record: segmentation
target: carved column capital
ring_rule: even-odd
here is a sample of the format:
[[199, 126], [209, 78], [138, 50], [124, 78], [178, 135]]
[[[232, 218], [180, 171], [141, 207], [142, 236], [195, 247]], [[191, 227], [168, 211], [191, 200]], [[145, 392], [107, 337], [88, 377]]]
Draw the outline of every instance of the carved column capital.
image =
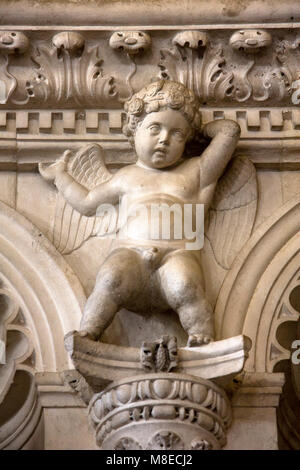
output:
[[226, 432], [231, 420], [231, 407], [225, 392], [211, 381], [183, 374], [169, 373], [153, 373], [116, 381], [106, 388], [103, 392], [94, 395], [90, 402], [89, 409], [89, 416], [95, 428], [97, 444], [103, 449], [159, 449], [163, 450], [172, 449], [197, 450], [220, 449], [226, 442]]

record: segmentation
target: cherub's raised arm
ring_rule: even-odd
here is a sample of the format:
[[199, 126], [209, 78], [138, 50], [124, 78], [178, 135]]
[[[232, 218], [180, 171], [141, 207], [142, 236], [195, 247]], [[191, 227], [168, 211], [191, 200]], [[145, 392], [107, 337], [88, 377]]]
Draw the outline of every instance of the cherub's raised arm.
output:
[[235, 121], [224, 119], [210, 122], [204, 126], [203, 132], [204, 136], [212, 139], [209, 145], [202, 154], [200, 159], [201, 177], [201, 184], [205, 187], [210, 185], [216, 182], [222, 174], [232, 156], [240, 136], [240, 126]]
[[72, 207], [84, 215], [90, 216], [95, 214], [98, 206], [105, 203], [116, 204], [118, 201], [119, 194], [116, 186], [114, 183], [114, 176], [109, 181], [102, 183], [90, 191], [76, 181], [68, 173], [62, 172], [55, 179], [55, 185], [63, 196]]
[[112, 176], [106, 181], [101, 183], [91, 190], [88, 189], [77, 181], [68, 173], [67, 168], [68, 161], [71, 155], [71, 151], [66, 151], [61, 159], [49, 166], [45, 166], [44, 164], [39, 164], [39, 170], [41, 174], [47, 181], [54, 182], [58, 190], [70, 205], [79, 212], [84, 215], [90, 216], [95, 214], [98, 206], [104, 203], [117, 204], [119, 195], [118, 180], [117, 176]]

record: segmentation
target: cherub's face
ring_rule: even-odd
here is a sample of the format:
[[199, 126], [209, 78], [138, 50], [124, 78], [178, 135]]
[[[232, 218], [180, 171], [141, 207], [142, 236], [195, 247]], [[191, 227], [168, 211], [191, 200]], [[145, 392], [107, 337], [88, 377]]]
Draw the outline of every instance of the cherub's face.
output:
[[167, 167], [177, 162], [181, 157], [185, 148], [185, 144], [190, 134], [191, 130], [190, 125], [183, 115], [178, 111], [169, 108], [161, 111], [149, 113], [139, 125], [136, 130], [134, 138], [135, 148], [138, 158], [138, 162], [150, 168], [156, 168], [158, 169]]

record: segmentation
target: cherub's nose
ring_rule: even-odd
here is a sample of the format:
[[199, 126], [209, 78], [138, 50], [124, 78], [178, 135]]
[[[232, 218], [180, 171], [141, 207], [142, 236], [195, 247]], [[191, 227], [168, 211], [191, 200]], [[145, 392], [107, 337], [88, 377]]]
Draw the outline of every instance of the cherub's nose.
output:
[[159, 136], [159, 142], [162, 143], [167, 144], [169, 140], [169, 134], [167, 130], [162, 130]]

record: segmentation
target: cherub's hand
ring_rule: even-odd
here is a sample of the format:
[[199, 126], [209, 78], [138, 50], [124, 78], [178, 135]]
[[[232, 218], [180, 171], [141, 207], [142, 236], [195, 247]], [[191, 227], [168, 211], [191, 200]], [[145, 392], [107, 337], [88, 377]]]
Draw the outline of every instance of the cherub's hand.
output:
[[204, 136], [205, 137], [212, 138], [216, 136], [217, 134], [221, 133], [231, 137], [239, 137], [240, 133], [240, 126], [235, 121], [226, 119], [220, 119], [218, 120], [212, 121], [206, 124], [203, 129], [202, 132]]
[[39, 171], [45, 180], [51, 182], [55, 180], [57, 176], [67, 171], [67, 165], [69, 160], [73, 153], [69, 150], [66, 151], [65, 151], [61, 158], [54, 163], [49, 165], [44, 163], [39, 163]]

